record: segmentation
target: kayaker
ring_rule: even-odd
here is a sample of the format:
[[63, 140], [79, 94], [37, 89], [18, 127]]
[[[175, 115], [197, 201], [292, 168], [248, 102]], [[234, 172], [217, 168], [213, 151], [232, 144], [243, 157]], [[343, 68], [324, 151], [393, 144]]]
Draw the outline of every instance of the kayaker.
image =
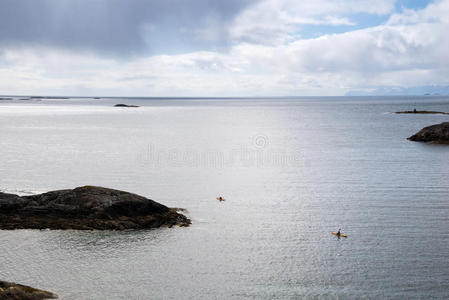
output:
[[342, 235], [341, 234], [341, 229], [340, 227], [337, 233], [338, 236]]

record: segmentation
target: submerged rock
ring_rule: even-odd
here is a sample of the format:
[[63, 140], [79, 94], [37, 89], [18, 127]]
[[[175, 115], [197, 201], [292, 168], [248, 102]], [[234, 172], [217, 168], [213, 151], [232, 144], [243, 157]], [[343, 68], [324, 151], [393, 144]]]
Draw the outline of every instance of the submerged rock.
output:
[[417, 133], [408, 138], [408, 140], [415, 141], [423, 142], [427, 142], [443, 144], [449, 144], [449, 122], [443, 122], [443, 123], [430, 126], [426, 127], [422, 129]]
[[116, 107], [140, 107], [136, 105], [121, 104], [117, 104], [113, 106]]
[[12, 194], [0, 193], [0, 229], [22, 229], [26, 228], [41, 229], [87, 229], [112, 230], [135, 229], [144, 229], [175, 225], [188, 226], [191, 222], [187, 217], [177, 212], [177, 209], [170, 208], [145, 197], [123, 191], [100, 187], [90, 186], [84, 186], [69, 190], [59, 190], [31, 196], [20, 196]]
[[0, 281], [0, 299], [19, 300], [30, 300], [51, 299], [55, 299], [59, 297], [55, 294], [50, 292], [37, 289], [27, 286], [9, 282]]

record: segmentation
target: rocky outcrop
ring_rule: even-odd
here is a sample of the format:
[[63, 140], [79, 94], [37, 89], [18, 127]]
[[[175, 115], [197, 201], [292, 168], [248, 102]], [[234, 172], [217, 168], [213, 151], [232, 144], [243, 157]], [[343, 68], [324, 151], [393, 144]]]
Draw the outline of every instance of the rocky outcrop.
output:
[[430, 126], [426, 127], [422, 129], [417, 133], [407, 139], [413, 141], [426, 142], [442, 144], [449, 144], [449, 122], [443, 122], [443, 123]]
[[449, 115], [449, 113], [448, 112], [432, 111], [424, 111], [415, 110], [411, 111], [399, 111], [394, 113], [399, 114], [440, 114]]
[[123, 191], [93, 186], [84, 186], [69, 190], [59, 190], [31, 196], [20, 196], [12, 194], [0, 193], [0, 229], [23, 229], [27, 228], [38, 229], [76, 229], [87, 230], [91, 229], [108, 230], [139, 229], [145, 229], [176, 225], [187, 226], [191, 223], [189, 219], [178, 212], [178, 209], [170, 208], [145, 197]]
[[113, 106], [116, 107], [128, 107], [135, 108], [140, 106], [135, 105], [121, 104], [117, 104]]
[[4, 281], [0, 281], [0, 299], [17, 300], [30, 300], [51, 299], [55, 299], [59, 297], [55, 294], [50, 292], [37, 289], [27, 286]]

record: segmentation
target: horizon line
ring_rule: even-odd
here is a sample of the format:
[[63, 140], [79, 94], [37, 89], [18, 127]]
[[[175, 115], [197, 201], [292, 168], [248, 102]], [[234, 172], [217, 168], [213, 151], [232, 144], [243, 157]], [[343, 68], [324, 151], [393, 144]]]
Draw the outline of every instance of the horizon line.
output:
[[[353, 97], [351, 98], [364, 97], [368, 98], [377, 97], [417, 97], [421, 96], [430, 97], [434, 97], [449, 96], [448, 94], [433, 94], [428, 93], [424, 94], [404, 94], [390, 95], [386, 94], [382, 95], [319, 95], [278, 96], [97, 96], [55, 95], [12, 95], [0, 94], [0, 98], [8, 97], [12, 97], [16, 98], [18, 97], [29, 98], [23, 100], [40, 99], [70, 99], [74, 98], [91, 99], [118, 99], [122, 98], [135, 99], [256, 99], [254, 98], [261, 99], [288, 98], [330, 98]], [[0, 99], [1, 101], [6, 99]]]

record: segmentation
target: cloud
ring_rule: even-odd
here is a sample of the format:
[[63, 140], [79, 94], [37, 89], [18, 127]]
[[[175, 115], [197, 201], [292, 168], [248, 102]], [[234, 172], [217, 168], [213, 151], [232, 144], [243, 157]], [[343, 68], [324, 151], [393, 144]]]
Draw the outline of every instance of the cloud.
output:
[[306, 0], [302, 1], [288, 0], [196, 0], [192, 1], [180, 0], [93, 0], [89, 1], [71, 0], [1, 0], [0, 5], [0, 47], [37, 46], [56, 47], [62, 49], [84, 50], [125, 56], [130, 55], [166, 54], [183, 53], [199, 50], [211, 50], [224, 49], [238, 42], [271, 43], [283, 42], [290, 34], [296, 34], [301, 25], [311, 24], [336, 26], [356, 24], [347, 17], [355, 13], [384, 14], [390, 13], [394, 7], [394, 0], [378, 0], [374, 6], [371, 1], [363, 0]]
[[291, 35], [300, 35], [302, 27], [302, 25], [327, 25], [334, 26], [347, 25], [352, 26], [356, 23], [352, 21], [347, 17], [355, 14], [362, 13], [381, 15], [390, 14], [394, 9], [396, 0], [386, 0], [376, 1], [376, 5], [373, 5], [372, 1], [362, 0], [336, 0], [305, 0], [301, 1], [291, 0], [264, 0], [252, 4], [249, 8], [241, 12], [235, 19], [230, 29], [230, 38], [235, 41], [269, 45], [274, 45], [291, 40]]
[[431, 23], [441, 23], [445, 24], [449, 23], [449, 2], [444, 0], [439, 0], [431, 3], [423, 9], [419, 10], [405, 9], [399, 14], [393, 14], [389, 19], [387, 23], [389, 25], [406, 25], [410, 24]]
[[[276, 43], [266, 42], [263, 47], [254, 43], [243, 44], [234, 48], [237, 53], [240, 48], [240, 53], [233, 55], [244, 59], [247, 70], [256, 70], [260, 73], [271, 74], [275, 72], [284, 76], [276, 90], [291, 93], [295, 91], [295, 87], [304, 88], [319, 89], [318, 93], [368, 86], [385, 85], [396, 85], [449, 84], [449, 42], [448, 29], [449, 1], [438, 1], [421, 10], [405, 10], [401, 13], [394, 14], [385, 24], [359, 30], [349, 31], [339, 34], [330, 34], [311, 39], [301, 39], [279, 43], [284, 37], [275, 36]], [[377, 13], [385, 13], [391, 10], [394, 2], [386, 2], [378, 7]], [[359, 7], [353, 7], [352, 10], [362, 11], [365, 7], [369, 12], [370, 6], [363, 6], [362, 0]], [[326, 6], [329, 13], [335, 13], [334, 7]], [[267, 10], [271, 15], [275, 9]], [[248, 35], [258, 37], [257, 33]], [[263, 28], [259, 28], [260, 32], [264, 32]], [[285, 34], [285, 30], [278, 30]]]
[[[1, 0], [0, 5], [0, 43], [1, 47], [12, 46], [44, 46], [78, 50], [80, 49], [112, 54], [146, 54], [164, 51], [181, 52], [186, 48], [190, 50], [206, 46], [201, 41], [202, 37], [192, 38], [199, 30], [206, 28], [210, 31], [218, 31], [251, 2], [251, 0], [197, 0], [193, 1], [175, 0], [160, 1], [156, 0], [93, 0], [89, 1], [69, 0]], [[214, 46], [219, 46], [227, 42], [216, 38]], [[200, 44], [196, 48], [195, 40]]]
[[[222, 22], [213, 15], [213, 9], [206, 9], [207, 13], [199, 23], [209, 25], [188, 27], [180, 30], [198, 45], [205, 43], [217, 45], [225, 40], [229, 44], [226, 50], [203, 47], [179, 53], [154, 53], [131, 56], [105, 56], [97, 51], [56, 47], [53, 43], [36, 44], [32, 47], [5, 47], [0, 50], [0, 92], [12, 94], [111, 95], [116, 96], [219, 96], [336, 95], [343, 94], [350, 89], [360, 89], [381, 86], [406, 86], [436, 84], [449, 84], [449, 18], [449, 0], [433, 2], [421, 10], [404, 9], [400, 12], [393, 13], [395, 1], [381, 1], [373, 6], [371, 1], [280, 1], [267, 0], [244, 6], [232, 6]], [[392, 14], [385, 23], [376, 26], [334, 34], [325, 34], [315, 38], [301, 39], [299, 30], [306, 24], [325, 24], [329, 26], [352, 26], [351, 13]], [[157, 31], [162, 22], [146, 23], [142, 30], [150, 34]]]

